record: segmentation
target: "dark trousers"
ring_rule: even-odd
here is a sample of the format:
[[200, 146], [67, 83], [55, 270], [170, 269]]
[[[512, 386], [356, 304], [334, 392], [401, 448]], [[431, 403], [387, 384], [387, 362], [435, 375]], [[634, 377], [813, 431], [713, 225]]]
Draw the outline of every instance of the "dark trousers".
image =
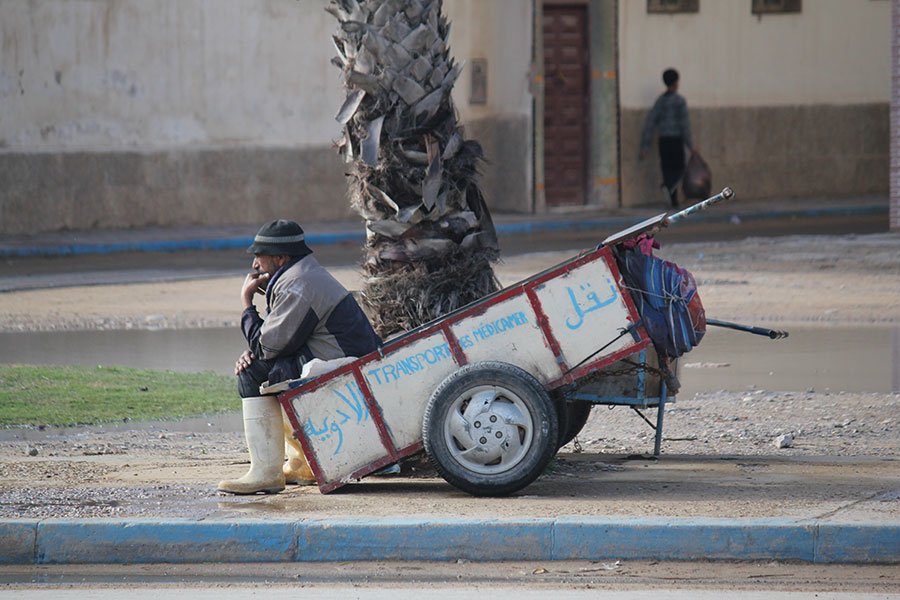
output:
[[238, 388], [241, 398], [259, 397], [259, 386], [267, 381], [272, 384], [291, 379], [295, 379], [300, 377], [305, 360], [299, 355], [291, 355], [269, 360], [255, 358], [249, 367], [238, 373]]
[[250, 366], [241, 371], [238, 375], [238, 390], [241, 398], [260, 397], [259, 389], [262, 384], [268, 380], [269, 373], [271, 366], [270, 361], [263, 360], [258, 358], [253, 360]]
[[685, 155], [683, 137], [660, 137], [658, 141], [660, 160], [663, 178], [663, 184], [666, 188], [669, 194], [672, 207], [678, 207], [677, 190], [678, 184], [683, 176], [685, 165]]

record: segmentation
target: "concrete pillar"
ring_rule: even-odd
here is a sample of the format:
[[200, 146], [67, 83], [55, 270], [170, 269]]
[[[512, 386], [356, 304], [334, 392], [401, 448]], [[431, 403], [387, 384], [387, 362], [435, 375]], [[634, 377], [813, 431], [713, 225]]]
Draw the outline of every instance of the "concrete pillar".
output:
[[900, 0], [893, 0], [892, 5], [892, 85], [890, 119], [890, 226], [892, 230], [900, 230]]

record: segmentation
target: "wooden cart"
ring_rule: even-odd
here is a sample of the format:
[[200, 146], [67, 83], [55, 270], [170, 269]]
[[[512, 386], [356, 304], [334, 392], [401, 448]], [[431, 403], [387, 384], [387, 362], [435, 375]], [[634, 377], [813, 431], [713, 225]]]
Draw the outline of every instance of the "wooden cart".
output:
[[[506, 495], [526, 486], [539, 476], [558, 449], [580, 430], [593, 403], [658, 408], [656, 452], [661, 438], [662, 412], [669, 392], [656, 364], [656, 356], [612, 255], [612, 246], [660, 226], [673, 217], [658, 216], [607, 239], [597, 250], [589, 251], [389, 341], [377, 351], [315, 378], [288, 382], [279, 397], [323, 493], [327, 493], [424, 449], [442, 476], [451, 484], [474, 495]], [[719, 201], [725, 192], [705, 202]]]

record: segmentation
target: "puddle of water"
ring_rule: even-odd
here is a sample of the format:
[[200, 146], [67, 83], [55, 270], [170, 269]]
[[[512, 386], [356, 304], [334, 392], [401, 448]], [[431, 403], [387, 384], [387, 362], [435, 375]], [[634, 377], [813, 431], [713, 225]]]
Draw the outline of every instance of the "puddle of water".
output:
[[130, 330], [0, 333], [0, 364], [34, 364], [96, 366], [119, 366], [180, 372], [199, 372], [210, 371], [221, 374], [232, 375], [235, 360], [247, 346], [242, 334], [237, 328], [210, 328], [186, 330]]
[[[683, 358], [679, 376], [683, 386], [678, 396], [690, 399], [695, 393], [721, 390], [742, 391], [757, 389], [784, 391], [804, 391], [889, 392], [900, 391], [900, 327], [817, 327], [789, 327], [790, 338], [776, 340], [741, 332], [711, 327], [700, 346]], [[0, 333], [0, 363], [100, 365], [112, 365], [182, 372], [213, 372], [231, 375], [234, 362], [244, 347], [243, 337], [235, 327], [191, 330], [135, 330], [15, 333]], [[78, 431], [136, 430], [230, 432], [243, 430], [240, 413], [223, 413], [179, 421], [142, 423], [134, 422], [107, 424]], [[72, 428], [48, 428], [44, 430], [0, 430], [0, 440], [36, 440], [58, 435], [72, 435]]]
[[[900, 391], [900, 327], [823, 327], [789, 327], [790, 337], [780, 340], [710, 326], [701, 344], [682, 358], [682, 364], [729, 364], [725, 367], [681, 368], [680, 375], [684, 393], [723, 390], [741, 391], [755, 388], [785, 391], [804, 391], [812, 387], [816, 391], [883, 392]], [[181, 372], [212, 372], [231, 375], [234, 362], [246, 345], [238, 328], [210, 328], [190, 330], [136, 330], [0, 333], [0, 363], [121, 366]]]
[[[761, 336], [709, 326], [706, 335], [698, 347], [683, 357], [679, 377], [682, 384], [680, 396], [691, 397], [698, 392], [723, 390], [742, 391], [757, 389], [784, 391], [796, 391], [867, 392], [886, 393], [900, 391], [900, 327], [821, 327], [786, 327], [790, 335], [787, 339], [773, 340]], [[685, 365], [705, 365], [694, 369]]]

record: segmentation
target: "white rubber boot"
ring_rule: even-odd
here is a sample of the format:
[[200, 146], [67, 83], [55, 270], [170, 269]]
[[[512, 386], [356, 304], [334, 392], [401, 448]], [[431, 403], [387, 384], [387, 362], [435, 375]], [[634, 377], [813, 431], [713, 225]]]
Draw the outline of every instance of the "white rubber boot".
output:
[[286, 484], [307, 485], [316, 485], [316, 481], [303, 452], [302, 447], [297, 439], [294, 438], [292, 428], [289, 420], [285, 414], [283, 414], [284, 442], [284, 447], [287, 460], [283, 466], [283, 471]]
[[282, 408], [276, 396], [264, 396], [258, 397], [244, 398], [242, 404], [245, 435], [250, 455], [251, 463], [250, 470], [242, 477], [236, 480], [220, 482], [217, 490], [237, 494], [276, 493], [285, 489], [285, 480], [282, 468], [284, 454]]

